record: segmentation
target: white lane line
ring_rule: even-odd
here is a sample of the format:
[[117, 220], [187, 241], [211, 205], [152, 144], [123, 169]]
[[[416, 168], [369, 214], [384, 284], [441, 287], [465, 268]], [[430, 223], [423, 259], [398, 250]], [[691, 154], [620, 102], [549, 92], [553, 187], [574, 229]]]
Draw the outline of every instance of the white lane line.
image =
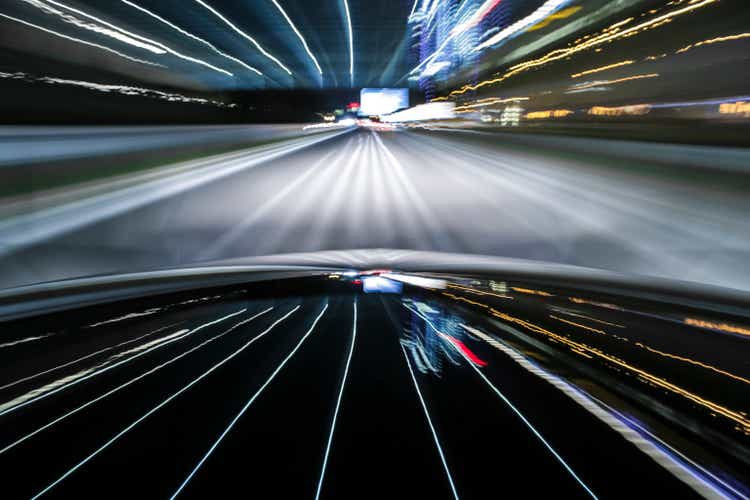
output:
[[[479, 374], [482, 379], [521, 420], [552, 454], [582, 488], [593, 498], [598, 498], [594, 493], [546, 440], [541, 434], [530, 422], [511, 402], [476, 366], [464, 353], [450, 342], [448, 344], [460, 355], [462, 356], [470, 367]], [[441, 331], [436, 328], [432, 322], [416, 310], [404, 305], [404, 307], [420, 317], [436, 332], [445, 335]]]
[[222, 433], [190, 473], [169, 499], [172, 500], [178, 496], [225, 437], [239, 420], [246, 411], [260, 395], [297, 351], [314, 330], [317, 324], [328, 308], [328, 304], [326, 304], [303, 337], [289, 354], [274, 371], [264, 383], [247, 402]]
[[17, 380], [4, 385], [0, 387], [0, 391], [18, 384], [66, 367], [97, 355], [137, 341], [177, 325], [182, 322], [175, 322], [135, 338], [94, 352], [65, 363], [37, 373]]
[[402, 344], [400, 346], [406, 360], [407, 366], [428, 423], [435, 443], [449, 482], [454, 498], [457, 500], [459, 499], [449, 468], [432, 421], [412, 368], [408, 355]]
[[212, 342], [274, 309], [271, 307], [257, 314], [234, 325], [227, 330], [205, 341], [183, 353], [153, 368], [88, 402], [64, 414], [41, 427], [18, 439], [0, 450], [0, 455], [6, 452], [63, 420], [71, 416], [142, 379], [171, 364]]
[[[0, 412], [0, 416], [7, 414], [27, 405], [43, 399], [98, 375], [129, 362], [134, 360], [155, 350], [185, 338], [203, 329], [235, 316], [243, 313], [248, 310], [245, 308], [241, 310], [200, 326], [192, 330], [182, 330], [173, 335], [173, 338], [149, 348], [135, 355], [101, 369], [75, 379], [56, 388], [43, 393], [37, 396], [26, 399], [26, 395], [21, 396], [8, 403], [6, 403], [0, 407], [10, 404], [17, 400], [22, 400], [18, 404], [5, 408]], [[31, 392], [36, 393], [38, 389]]]
[[333, 438], [338, 415], [346, 382], [355, 344], [357, 325], [357, 303], [356, 298], [353, 304], [354, 314], [351, 345], [347, 360], [337, 401], [335, 408], [332, 424], [326, 448], [318, 485], [316, 492], [315, 499], [319, 500], [321, 492]]
[[298, 310], [301, 306], [298, 305], [285, 315], [276, 321], [268, 328], [228, 356], [197, 377], [130, 424], [105, 443], [42, 490], [33, 496], [32, 500], [40, 497], [45, 494], [96, 456], [144, 420], [193, 386], [235, 357], [253, 343], [267, 334], [274, 328]]

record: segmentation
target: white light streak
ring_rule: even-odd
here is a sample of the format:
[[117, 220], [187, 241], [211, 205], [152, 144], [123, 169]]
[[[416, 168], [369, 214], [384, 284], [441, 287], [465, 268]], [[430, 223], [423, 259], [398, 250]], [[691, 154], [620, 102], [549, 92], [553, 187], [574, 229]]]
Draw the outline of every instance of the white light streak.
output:
[[212, 105], [220, 107], [232, 108], [237, 107], [237, 104], [229, 103], [229, 104], [219, 101], [202, 98], [185, 96], [181, 94], [165, 92], [159, 90], [115, 84], [100, 84], [100, 83], [43, 76], [44, 77], [36, 77], [22, 72], [14, 73], [6, 73], [0, 72], [0, 78], [25, 80], [56, 85], [63, 85], [76, 86], [99, 92], [108, 93], [114, 93], [129, 96], [136, 96], [160, 99], [172, 102], [180, 102], [207, 105]]
[[170, 402], [238, 355], [245, 349], [257, 340], [263, 337], [280, 323], [290, 316], [301, 307], [297, 306], [275, 322], [263, 332], [249, 341], [241, 347], [206, 371], [143, 415], [125, 428], [69, 470], [38, 493], [31, 498], [35, 500], [48, 492], [57, 485], [95, 457], [124, 435], [135, 427], [141, 422]]
[[68, 40], [101, 49], [128, 60], [139, 63], [153, 66], [164, 67], [164, 65], [132, 57], [109, 47], [66, 35], [58, 32], [29, 22], [18, 18], [13, 17], [3, 13], [0, 13], [0, 17], [20, 23], [25, 25], [45, 32]]
[[166, 51], [153, 45], [140, 41], [126, 33], [102, 27], [94, 24], [90, 24], [80, 20], [66, 13], [56, 9], [46, 4], [39, 0], [21, 0], [49, 14], [57, 16], [67, 23], [69, 23], [81, 28], [96, 32], [115, 39], [119, 41], [148, 51], [160, 55], [166, 53]]
[[260, 395], [298, 350], [313, 331], [320, 320], [328, 308], [328, 304], [326, 304], [314, 321], [309, 329], [293, 349], [263, 384], [247, 402], [245, 405], [229, 424], [188, 476], [177, 489], [169, 499], [172, 500], [176, 498], [209, 457], [246, 411]]
[[112, 346], [101, 349], [60, 365], [55, 366], [46, 370], [30, 375], [6, 384], [0, 387], [0, 391], [26, 381], [27, 381], [63, 368], [77, 363], [84, 360], [105, 352], [110, 351], [118, 347], [132, 343], [142, 339], [148, 336], [153, 335], [171, 327], [175, 326], [180, 323], [174, 323], [158, 329], [135, 338]]
[[486, 0], [481, 6], [477, 8], [469, 18], [464, 22], [455, 27], [451, 32], [462, 33], [475, 26], [492, 10], [499, 4], [499, 0]]
[[350, 366], [355, 344], [357, 325], [357, 302], [355, 298], [353, 306], [354, 314], [351, 344], [342, 380], [340, 391], [337, 400], [334, 413], [330, 432], [326, 447], [320, 476], [315, 496], [315, 500], [320, 498], [329, 455], [335, 430], [337, 419]]
[[147, 371], [88, 402], [56, 418], [48, 423], [11, 443], [0, 450], [0, 455], [6, 452], [65, 419], [85, 409], [140, 380], [173, 363], [193, 352], [239, 328], [273, 309], [273, 306], [263, 311], [234, 325], [227, 330], [202, 342], [196, 346], [181, 354]]
[[486, 41], [474, 48], [475, 52], [496, 44], [505, 39], [532, 25], [536, 24], [569, 1], [570, 0], [549, 0], [531, 14], [507, 27]]
[[311, 51], [305, 39], [288, 15], [281, 5], [275, 0], [271, 0], [274, 5], [276, 6], [299, 39], [303, 45], [305, 50], [312, 61], [316, 67], [321, 76], [323, 72], [317, 60]]
[[430, 428], [433, 437], [440, 457], [446, 473], [454, 498], [457, 500], [459, 499], [450, 471], [436, 432], [423, 397], [419, 388], [417, 381], [410, 363], [408, 355], [401, 344], [401, 348], [405, 358], [409, 372], [417, 393], [422, 407]]
[[417, 6], [420, 0], [414, 0], [414, 2], [412, 8], [408, 17], [411, 18], [414, 14], [416, 12]]
[[267, 51], [251, 36], [245, 33], [215, 9], [201, 0], [193, 0], [208, 10], [230, 27], [234, 31], [244, 38], [251, 42], [261, 53], [273, 61], [283, 69], [287, 74], [292, 75], [292, 72], [279, 60]]
[[[181, 330], [170, 335], [168, 339], [121, 361], [92, 372], [88, 372], [83, 376], [76, 378], [53, 389], [36, 396], [39, 390], [34, 390], [28, 399], [26, 394], [10, 402], [0, 405], [0, 408], [4, 408], [0, 413], [1, 416], [14, 411], [20, 408], [50, 396], [63, 390], [129, 362], [142, 356], [154, 350], [182, 339], [202, 329], [215, 324], [229, 318], [245, 312], [247, 309], [241, 310], [200, 326], [192, 330]], [[23, 400], [16, 404], [13, 403]]]
[[0, 348], [12, 347], [16, 345], [30, 342], [46, 338], [50, 336], [54, 335], [54, 333], [49, 333], [37, 336], [33, 336], [25, 338], [7, 342], [0, 344]]
[[348, 0], [343, 0], [345, 11], [345, 15], [347, 26], [350, 66], [349, 64], [350, 84], [352, 87], [354, 84], [354, 60], [353, 37], [353, 31], [350, 12]]
[[[457, 353], [463, 357], [466, 362], [483, 380], [518, 417], [526, 426], [552, 454], [582, 488], [594, 499], [598, 498], [594, 493], [581, 479], [541, 434], [511, 402], [484, 374], [467, 356], [467, 355], [451, 342], [447, 342]], [[441, 335], [446, 335], [437, 329], [431, 321], [416, 310], [404, 305], [404, 307], [420, 317], [437, 333]]]
[[136, 34], [126, 30], [95, 16], [75, 8], [66, 5], [54, 0], [45, 0], [46, 2], [68, 10], [102, 24], [127, 35], [154, 45], [167, 52], [181, 59], [198, 64], [231, 77], [235, 76], [230, 72], [211, 64], [206, 61], [188, 56], [176, 51], [161, 43], [141, 35]]
[[183, 29], [160, 16], [128, 0], [121, 0], [126, 4], [165, 24], [184, 35], [205, 45], [221, 56], [233, 61], [247, 69], [254, 72], [263, 77], [263, 73], [254, 67], [247, 64], [243, 61], [220, 50], [208, 41], [197, 36]]
[[153, 308], [142, 312], [134, 313], [130, 313], [114, 318], [95, 323], [87, 326], [89, 328], [94, 328], [100, 326], [119, 322], [134, 318], [153, 315], [163, 310], [160, 308]]
[[398, 281], [422, 288], [431, 289], [443, 289], [447, 288], [447, 281], [442, 279], [426, 278], [419, 276], [406, 275], [391, 273], [384, 273], [382, 276], [392, 280]]

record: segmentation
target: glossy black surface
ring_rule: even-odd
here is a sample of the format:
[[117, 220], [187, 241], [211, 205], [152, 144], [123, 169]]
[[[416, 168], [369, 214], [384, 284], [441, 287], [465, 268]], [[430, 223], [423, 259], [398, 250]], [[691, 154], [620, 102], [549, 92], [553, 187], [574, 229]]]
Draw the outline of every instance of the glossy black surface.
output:
[[[37, 496], [139, 498], [242, 496], [261, 498], [481, 498], [494, 497], [627, 498], [748, 497], [750, 369], [750, 324], [741, 303], [656, 294], [652, 289], [611, 285], [610, 289], [570, 280], [446, 274], [382, 275], [422, 285], [404, 285], [402, 294], [363, 293], [360, 273], [318, 272], [306, 277], [266, 276], [228, 285], [205, 279], [202, 287], [90, 306], [4, 321], [0, 330], [0, 459], [5, 499]], [[81, 290], [68, 290], [71, 302]]]

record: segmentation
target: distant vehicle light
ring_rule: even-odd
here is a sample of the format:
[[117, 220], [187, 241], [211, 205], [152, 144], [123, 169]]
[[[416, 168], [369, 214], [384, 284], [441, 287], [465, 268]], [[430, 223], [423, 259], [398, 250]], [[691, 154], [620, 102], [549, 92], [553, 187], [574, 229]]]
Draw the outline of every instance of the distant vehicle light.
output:
[[379, 276], [368, 276], [363, 278], [363, 289], [365, 293], [385, 293], [400, 294], [403, 289], [402, 283]]

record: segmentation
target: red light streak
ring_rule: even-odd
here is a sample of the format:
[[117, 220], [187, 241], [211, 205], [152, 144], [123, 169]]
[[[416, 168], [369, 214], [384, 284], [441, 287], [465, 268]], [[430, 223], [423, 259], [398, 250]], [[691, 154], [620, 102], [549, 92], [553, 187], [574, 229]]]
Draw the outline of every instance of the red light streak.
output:
[[475, 364], [481, 367], [487, 366], [487, 362], [482, 360], [475, 354], [461, 341], [453, 337], [443, 333], [439, 333], [439, 335], [450, 342]]

